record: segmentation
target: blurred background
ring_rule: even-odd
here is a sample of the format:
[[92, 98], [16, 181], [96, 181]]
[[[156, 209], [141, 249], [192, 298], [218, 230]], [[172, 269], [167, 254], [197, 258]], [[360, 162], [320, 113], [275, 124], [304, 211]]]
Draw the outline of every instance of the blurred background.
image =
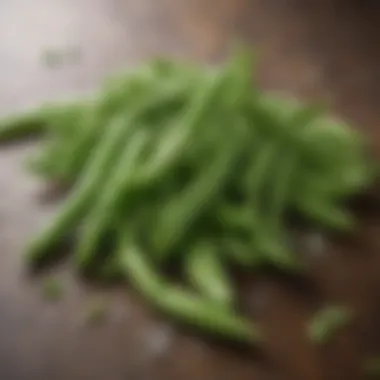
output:
[[[380, 214], [375, 211], [369, 216], [363, 215], [357, 233], [348, 241], [333, 242], [317, 239], [316, 250], [306, 252], [311, 269], [309, 278], [299, 282], [278, 276], [264, 275], [242, 279], [241, 286], [246, 312], [263, 325], [269, 340], [261, 350], [249, 353], [211, 343], [187, 333], [151, 312], [139, 297], [127, 289], [100, 289], [78, 279], [64, 266], [52, 269], [64, 281], [67, 294], [61, 302], [51, 305], [42, 300], [37, 281], [25, 275], [20, 252], [27, 236], [37, 229], [54, 207], [36, 203], [41, 184], [22, 174], [21, 162], [31, 146], [1, 148], [0, 157], [0, 378], [6, 380], [146, 380], [238, 380], [280, 380], [364, 379], [361, 370], [363, 358], [380, 353]], [[101, 79], [115, 70], [158, 55], [205, 62], [218, 62], [226, 55], [232, 39], [240, 39], [259, 51], [259, 75], [263, 88], [285, 91], [302, 99], [321, 99], [331, 105], [335, 113], [371, 136], [376, 153], [380, 153], [380, 73], [380, 3], [368, 0], [33, 0], [0, 0], [0, 113], [4, 114], [38, 104], [45, 100], [74, 96], [96, 89]], [[330, 345], [323, 349], [313, 347], [304, 335], [305, 322], [324, 299], [353, 305], [359, 316], [355, 327], [346, 330]], [[105, 298], [110, 311], [108, 320], [99, 326], [83, 326], [83, 304]]]

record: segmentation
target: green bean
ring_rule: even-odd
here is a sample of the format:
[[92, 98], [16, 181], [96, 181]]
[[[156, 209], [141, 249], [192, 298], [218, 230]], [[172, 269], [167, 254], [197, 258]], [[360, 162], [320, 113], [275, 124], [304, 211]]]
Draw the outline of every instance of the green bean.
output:
[[277, 174], [273, 180], [272, 191], [270, 195], [270, 203], [268, 206], [268, 225], [272, 227], [275, 230], [279, 230], [282, 226], [279, 224], [283, 217], [286, 210], [287, 202], [292, 189], [292, 182], [297, 163], [297, 158], [294, 152], [287, 153], [285, 151], [282, 156], [282, 161], [278, 163]]
[[47, 142], [44, 143], [43, 149], [39, 155], [28, 159], [26, 165], [27, 169], [48, 179], [59, 180], [63, 180], [68, 183], [72, 183], [76, 180], [76, 175], [70, 178], [65, 178], [60, 169], [65, 158], [64, 154], [68, 144], [75, 140], [78, 133], [77, 126], [82, 114], [87, 111], [87, 107], [83, 102], [78, 104], [73, 104], [72, 106], [51, 108], [46, 114], [45, 118], [48, 125]]
[[364, 159], [355, 159], [355, 162], [345, 167], [341, 165], [336, 168], [330, 168], [328, 173], [324, 170], [309, 170], [299, 174], [301, 181], [299, 185], [306, 192], [314, 191], [319, 193], [330, 199], [343, 199], [359, 191], [372, 182], [375, 177], [375, 173], [368, 160]]
[[191, 148], [193, 130], [192, 129], [190, 123], [187, 129], [182, 128], [178, 128], [178, 122], [181, 122], [182, 114], [179, 118], [175, 118], [169, 127], [166, 128], [157, 139], [153, 140], [154, 145], [155, 145], [150, 153], [144, 168], [139, 174], [136, 180], [142, 184], [149, 184], [153, 185], [161, 179], [165, 178], [170, 171], [172, 169], [180, 162], [187, 149]]
[[291, 248], [289, 242], [290, 239], [285, 231], [278, 231], [277, 233], [271, 232], [266, 235], [263, 235], [260, 240], [256, 243], [261, 253], [261, 262], [291, 273], [301, 273], [305, 270], [305, 266], [303, 264], [297, 257]]
[[135, 127], [136, 121], [143, 112], [147, 112], [153, 108], [158, 106], [163, 99], [155, 99], [155, 93], [149, 93], [136, 100], [135, 108], [127, 112], [117, 116], [112, 127], [110, 126], [105, 136], [92, 154], [92, 157], [85, 168], [83, 176], [75, 188], [72, 194], [63, 207], [57, 219], [47, 229], [30, 247], [28, 257], [33, 261], [46, 254], [45, 251], [59, 239], [61, 234], [65, 233], [68, 227], [74, 227], [73, 224], [80, 216], [91, 202], [97, 186], [100, 186], [104, 180], [104, 176], [108, 175], [109, 166], [113, 164], [113, 157], [116, 156], [118, 151], [125, 140], [125, 136], [130, 132], [132, 127]]
[[236, 340], [249, 343], [253, 343], [259, 341], [261, 337], [260, 332], [247, 321], [235, 315], [235, 313], [227, 311], [206, 299], [196, 296], [190, 292], [179, 289], [166, 283], [150, 266], [144, 256], [136, 245], [126, 237], [120, 248], [120, 264], [127, 278], [132, 282], [133, 286], [155, 305], [160, 310], [183, 322], [203, 329], [213, 334], [228, 338], [232, 338]]
[[[296, 100], [292, 98], [286, 98], [268, 93], [270, 94], [263, 94], [256, 100], [255, 98], [250, 104], [251, 108], [249, 111], [250, 118], [255, 125], [260, 129], [261, 134], [267, 138], [272, 138], [276, 140], [283, 140], [293, 144], [295, 147], [297, 141], [296, 139], [295, 126], [304, 125], [308, 123], [310, 118], [309, 113], [301, 118], [299, 114], [303, 108], [300, 109]], [[298, 119], [296, 124], [295, 121], [294, 123], [296, 115]]]
[[109, 307], [105, 301], [106, 300], [98, 299], [94, 299], [96, 300], [92, 300], [92, 302], [88, 304], [84, 314], [84, 321], [85, 321], [87, 325], [97, 325], [101, 324], [105, 322], [109, 316]]
[[289, 148], [293, 148], [301, 153], [305, 159], [310, 159], [310, 152], [304, 141], [299, 137], [304, 135], [300, 133], [300, 129], [307, 129], [313, 124], [314, 120], [321, 116], [322, 110], [320, 106], [310, 105], [312, 106], [301, 107], [296, 100], [264, 93], [257, 98], [253, 97], [246, 107], [245, 114], [252, 125], [263, 137], [277, 141], [284, 141], [289, 144]]
[[262, 262], [262, 257], [255, 242], [257, 226], [253, 217], [254, 213], [249, 204], [245, 203], [238, 205], [232, 205], [225, 202], [221, 202], [216, 204], [215, 217], [220, 227], [219, 234], [223, 237], [220, 242], [224, 256], [235, 264], [242, 265], [248, 267], [256, 267]]
[[380, 357], [378, 356], [373, 356], [375, 357], [370, 357], [365, 360], [363, 364], [363, 370], [365, 375], [372, 376], [377, 379], [380, 375]]
[[262, 254], [258, 249], [256, 245], [249, 241], [244, 241], [244, 239], [233, 236], [225, 236], [221, 241], [221, 246], [223, 250], [224, 255], [234, 264], [241, 266], [245, 268], [255, 268], [260, 267], [264, 262], [265, 264], [265, 259]]
[[119, 263], [118, 259], [112, 253], [112, 256], [106, 262], [102, 263], [102, 265], [96, 268], [96, 277], [105, 282], [113, 282], [117, 280], [121, 280], [123, 277], [121, 269]]
[[109, 167], [113, 162], [114, 155], [117, 154], [118, 147], [125, 141], [125, 135], [129, 132], [135, 121], [135, 115], [130, 115], [126, 121], [124, 114], [115, 119], [109, 127], [108, 132], [103, 140], [96, 148], [92, 155], [92, 159], [89, 161], [83, 176], [80, 179], [68, 199], [62, 207], [60, 212], [57, 217], [36, 240], [31, 243], [27, 253], [27, 258], [32, 262], [37, 262], [45, 257], [49, 249], [71, 229], [77, 226], [79, 220], [87, 207], [92, 201], [94, 196], [108, 175]]
[[286, 248], [273, 239], [278, 233], [270, 230], [265, 222], [261, 223], [265, 210], [262, 209], [262, 195], [266, 188], [266, 183], [272, 169], [273, 160], [277, 154], [277, 147], [275, 143], [270, 143], [262, 146], [258, 153], [257, 159], [253, 163], [247, 174], [246, 190], [250, 201], [250, 205], [254, 214], [254, 238], [257, 244], [256, 249], [263, 253], [265, 257], [269, 258], [269, 261], [280, 264], [284, 267], [294, 268], [299, 266], [293, 257]]
[[26, 111], [19, 113], [21, 114], [10, 115], [0, 120], [0, 141], [3, 142], [17, 140], [36, 135], [40, 135], [55, 129], [51, 125], [51, 121], [59, 119], [60, 116], [82, 107], [82, 103], [77, 101], [75, 102], [70, 102], [66, 104], [49, 104]]
[[[100, 115], [106, 111], [99, 111], [99, 116], [96, 112], [92, 117], [89, 115], [88, 126], [83, 128], [84, 131], [82, 135], [78, 137], [78, 141], [73, 145], [71, 146], [70, 150], [74, 150], [71, 160], [65, 164], [65, 167], [61, 170], [71, 176], [74, 171], [75, 172], [77, 167], [82, 165], [82, 163], [86, 158], [86, 154], [93, 144], [96, 144], [96, 140], [105, 132], [103, 127], [105, 116]], [[148, 123], [155, 125], [158, 123], [148, 119], [147, 114], [151, 117], [155, 115], [155, 113], [165, 110], [168, 115], [174, 110], [169, 108], [178, 107], [178, 105], [172, 105], [173, 101], [178, 103], [178, 96], [181, 86], [177, 84], [172, 85], [168, 82], [167, 87], [154, 89], [148, 95], [142, 91], [141, 96], [137, 91], [133, 96], [136, 98], [131, 99], [129, 103], [129, 109], [133, 109], [135, 102], [139, 103], [139, 98], [141, 97], [143, 103], [145, 97], [149, 96], [150, 100], [149, 108], [140, 114], [141, 123], [148, 125]], [[125, 112], [124, 109], [125, 105], [120, 104], [121, 112]], [[156, 133], [158, 133], [159, 129], [158, 127]], [[107, 113], [111, 113], [111, 111], [107, 111]], [[78, 144], [78, 148], [74, 147]], [[114, 104], [115, 110], [117, 108]]]
[[112, 115], [112, 113], [106, 116], [104, 115], [105, 111], [103, 108], [102, 104], [99, 100], [99, 104], [97, 103], [93, 104], [89, 111], [83, 115], [83, 117], [79, 124], [79, 133], [76, 139], [70, 144], [64, 147], [63, 156], [67, 159], [62, 162], [59, 171], [61, 173], [68, 179], [78, 172], [78, 168], [82, 167], [85, 161], [90, 153], [93, 146], [96, 146], [96, 140], [106, 133], [105, 125], [108, 123], [107, 116]]
[[300, 142], [306, 146], [309, 152], [309, 157], [313, 158], [312, 163], [324, 171], [330, 171], [332, 167], [338, 168], [345, 167], [347, 163], [353, 162], [353, 157], [355, 157], [355, 161], [362, 156], [362, 150], [365, 146], [363, 138], [353, 131], [351, 131], [342, 123], [337, 123], [321, 117], [315, 119], [309, 128], [305, 129], [304, 133], [300, 135]]
[[232, 107], [233, 110], [238, 113], [244, 109], [242, 99], [246, 99], [251, 96], [256, 97], [255, 91], [252, 91], [252, 76], [253, 56], [242, 51], [238, 51], [222, 70], [223, 75], [226, 75], [229, 86], [228, 90], [222, 93], [223, 97], [222, 102], [225, 102], [227, 107]]
[[182, 321], [203, 329], [211, 333], [225, 338], [247, 343], [257, 343], [261, 341], [261, 334], [249, 321], [239, 316], [234, 312], [226, 312], [224, 307], [218, 307], [210, 303], [208, 299], [203, 299], [180, 289], [172, 288], [166, 288], [162, 294], [160, 300], [161, 306], [166, 312]]
[[256, 219], [260, 215], [261, 197], [265, 190], [264, 186], [270, 174], [270, 169], [273, 163], [273, 159], [277, 151], [276, 143], [268, 142], [263, 142], [255, 156], [253, 156], [251, 164], [247, 171], [245, 183], [243, 185], [250, 203], [250, 206], [256, 215]]
[[[281, 227], [279, 224], [285, 210], [291, 179], [292, 172], [296, 161], [295, 152], [291, 152], [288, 157], [283, 157], [283, 162], [279, 163], [279, 169], [273, 167], [281, 145], [277, 142], [271, 142], [262, 144], [246, 175], [245, 189], [250, 200], [250, 204], [254, 213], [256, 213], [255, 222], [257, 227], [255, 233], [257, 241], [257, 248], [273, 263], [284, 268], [293, 269], [299, 269], [300, 263], [288, 249], [283, 239], [278, 241], [278, 236], [282, 234], [280, 231]], [[287, 124], [289, 124], [289, 120], [293, 121], [293, 128], [300, 128], [304, 127], [303, 122], [307, 122], [316, 116], [314, 112], [307, 110], [307, 112], [291, 112]], [[266, 183], [273, 170], [279, 172], [275, 178], [275, 182], [272, 186], [273, 195], [270, 199], [269, 210], [262, 210], [262, 193], [268, 187]], [[263, 221], [259, 222], [263, 217]]]
[[42, 285], [42, 289], [44, 298], [48, 301], [55, 302], [60, 301], [64, 295], [64, 291], [63, 284], [56, 278], [52, 277], [48, 277], [46, 278], [45, 278]]
[[[121, 109], [129, 99], [129, 107], [133, 109], [137, 104], [141, 103], [141, 98], [146, 97], [146, 93], [142, 94], [141, 88], [137, 86], [130, 86], [127, 91], [122, 85], [121, 91], [107, 92], [102, 92], [89, 106], [89, 110], [83, 115], [82, 119], [79, 123], [79, 133], [76, 139], [69, 145], [65, 149], [65, 156], [67, 160], [63, 162], [60, 171], [67, 177], [71, 177], [73, 172], [76, 172], [86, 158], [92, 147], [101, 136], [106, 132], [106, 128], [109, 118], [114, 117], [116, 113], [121, 113], [125, 114], [126, 110]], [[132, 90], [136, 90], [133, 98]]]
[[19, 115], [12, 115], [5, 118], [0, 121], [0, 141], [5, 142], [15, 140], [33, 135], [40, 134], [44, 132], [46, 128], [45, 122], [44, 121], [43, 114], [40, 110], [34, 111], [24, 113]]
[[128, 104], [129, 108], [134, 108], [136, 103], [143, 101], [148, 96], [151, 100], [150, 108], [140, 116], [149, 114], [154, 110], [160, 109], [173, 99], [177, 99], [180, 93], [183, 92], [183, 82], [169, 82], [164, 85], [158, 86], [153, 82], [142, 83], [138, 78], [133, 78], [129, 84], [130, 87], [127, 92], [122, 85], [121, 90], [114, 92], [105, 92], [94, 105], [94, 111], [88, 113], [87, 117], [83, 120], [84, 125], [81, 128], [81, 133], [73, 144], [69, 148], [65, 155], [69, 158], [62, 169], [62, 172], [67, 173], [68, 177], [77, 168], [86, 156], [87, 152], [89, 151], [99, 135], [104, 131], [104, 123], [108, 117], [118, 111], [125, 112], [125, 104]]
[[[108, 219], [107, 215], [111, 215], [120, 202], [119, 197], [126, 193], [121, 190], [127, 186], [143, 187], [144, 184], [153, 182], [158, 178], [163, 177], [170, 166], [176, 163], [180, 157], [181, 152], [185, 147], [190, 134], [192, 131], [190, 123], [187, 131], [176, 127], [178, 126], [174, 122], [172, 126], [167, 129], [169, 133], [163, 132], [162, 144], [158, 144], [157, 152], [153, 153], [151, 159], [152, 163], [148, 165], [146, 170], [142, 169], [139, 173], [136, 168], [127, 164], [134, 165], [135, 162], [129, 158], [124, 158], [120, 164], [120, 168], [116, 170], [114, 177], [110, 179], [109, 190], [104, 193], [104, 202], [95, 211], [89, 226], [85, 230], [85, 236], [82, 240], [82, 244], [79, 249], [77, 255], [80, 265], [84, 265], [88, 260], [90, 254], [96, 244], [96, 239], [99, 235], [103, 226], [107, 223]], [[134, 178], [125, 174], [128, 170], [134, 173]], [[133, 149], [133, 152], [138, 153], [137, 149]], [[131, 154], [126, 150], [126, 156]], [[128, 161], [123, 162], [124, 159]]]
[[354, 224], [354, 220], [350, 213], [340, 208], [331, 201], [321, 198], [317, 198], [317, 195], [312, 193], [308, 194], [304, 193], [299, 195], [295, 201], [295, 205], [298, 211], [303, 215], [309, 218], [311, 221], [319, 223], [327, 227], [339, 230], [348, 230], [353, 228]]
[[352, 321], [353, 315], [351, 311], [339, 306], [327, 306], [315, 314], [308, 327], [308, 334], [310, 339], [314, 342], [320, 344], [324, 344], [329, 342], [341, 328], [345, 326]]
[[44, 149], [37, 155], [32, 156], [27, 158], [24, 166], [30, 173], [36, 174], [45, 178], [46, 179], [58, 179], [59, 177], [57, 167], [57, 162], [54, 156], [55, 156], [57, 150], [59, 151], [61, 144], [59, 140], [59, 142], [54, 140], [45, 143]]
[[[0, 141], [37, 132], [45, 134], [47, 139], [41, 151], [31, 164], [33, 170], [48, 180], [57, 180], [72, 185], [69, 196], [56, 217], [27, 249], [27, 258], [32, 264], [54, 253], [48, 250], [66, 236], [79, 229], [74, 263], [82, 269], [88, 267], [101, 276], [115, 274], [130, 278], [135, 287], [159, 309], [186, 323], [235, 339], [256, 341], [261, 334], [234, 310], [235, 297], [225, 264], [237, 265], [245, 269], [257, 269], [268, 264], [287, 271], [303, 269], [288, 235], [287, 215], [295, 211], [308, 220], [337, 230], [351, 227], [353, 220], [344, 207], [343, 201], [370, 184], [377, 173], [369, 164], [365, 141], [345, 125], [327, 119], [319, 106], [304, 106], [297, 102], [262, 92], [257, 82], [252, 86], [252, 58], [241, 51], [223, 66], [206, 68], [179, 64], [169, 60], [156, 60], [107, 80], [96, 96], [71, 103], [53, 104], [0, 121]], [[184, 290], [168, 283], [150, 264], [168, 265], [172, 258], [181, 264], [193, 289]]]
[[307, 171], [298, 173], [299, 179], [298, 184], [300, 191], [308, 193], [313, 192], [323, 195], [324, 197], [332, 200], [333, 201], [350, 194], [352, 189], [351, 184], [346, 184], [344, 180], [342, 180], [334, 173], [336, 175], [331, 174], [326, 176], [326, 172], [316, 173], [309, 170]]
[[131, 197], [131, 189], [133, 192], [135, 183], [134, 178], [136, 174], [141, 166], [141, 153], [148, 141], [150, 137], [147, 131], [140, 127], [131, 137], [130, 141], [125, 148], [108, 180], [106, 185], [88, 216], [75, 256], [78, 266], [84, 268], [88, 265], [92, 254], [95, 250], [102, 234], [111, 222], [113, 217], [117, 212], [120, 202], [120, 198], [127, 197]]
[[224, 202], [217, 205], [215, 212], [216, 218], [227, 230], [238, 231], [244, 231], [250, 233], [254, 230], [255, 227], [253, 221], [254, 211], [249, 204], [237, 205], [235, 206]]
[[153, 234], [152, 241], [154, 249], [158, 253], [161, 260], [167, 257], [169, 253], [188, 230], [196, 219], [213, 199], [220, 193], [223, 186], [226, 182], [234, 167], [237, 163], [239, 158], [239, 152], [241, 148], [239, 142], [243, 136], [241, 134], [237, 140], [237, 137], [224, 141], [218, 149], [217, 157], [199, 175], [198, 179], [186, 188], [184, 192], [177, 197], [172, 199], [164, 208], [160, 214]]
[[234, 296], [231, 282], [221, 261], [222, 256], [218, 255], [217, 248], [214, 244], [207, 242], [200, 242], [194, 246], [185, 258], [185, 267], [188, 279], [191, 281], [192, 285], [211, 301], [217, 302], [219, 304], [228, 308], [232, 306], [234, 301]]
[[284, 229], [283, 220], [288, 198], [291, 193], [291, 186], [296, 163], [296, 157], [294, 152], [292, 152], [282, 158], [282, 162], [278, 164], [278, 168], [273, 168], [275, 175], [273, 180], [272, 191], [269, 195], [267, 210], [267, 215], [265, 215], [260, 229], [262, 232], [259, 236], [259, 245], [265, 254], [271, 262], [282, 268], [292, 269], [299, 269], [300, 264], [296, 257], [290, 250], [283, 234]]

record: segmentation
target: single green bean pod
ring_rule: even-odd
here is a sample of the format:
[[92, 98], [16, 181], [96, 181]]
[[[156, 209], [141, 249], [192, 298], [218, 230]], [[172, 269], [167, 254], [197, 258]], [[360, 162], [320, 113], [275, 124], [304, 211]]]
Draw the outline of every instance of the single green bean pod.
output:
[[215, 244], [205, 241], [197, 244], [185, 255], [185, 270], [187, 277], [193, 286], [200, 291], [200, 293], [207, 297], [212, 301], [216, 302], [222, 306], [229, 308], [233, 305], [234, 301], [233, 285], [227, 274], [222, 262], [223, 256], [218, 252], [218, 248]]
[[132, 198], [132, 193], [139, 190], [134, 180], [138, 171], [141, 166], [141, 153], [148, 142], [150, 137], [148, 132], [141, 127], [136, 130], [132, 135], [129, 142], [124, 149], [117, 161], [114, 169], [111, 173], [107, 182], [102, 191], [94, 201], [94, 205], [85, 221], [83, 229], [75, 255], [77, 264], [82, 268], [86, 268], [94, 253], [102, 236], [112, 222], [114, 217], [118, 212], [121, 198]]
[[316, 313], [310, 323], [308, 327], [308, 334], [311, 340], [316, 343], [323, 344], [328, 343], [335, 335], [339, 331], [349, 323], [353, 320], [353, 315], [351, 311], [345, 308], [338, 306], [327, 306]]
[[130, 280], [136, 289], [160, 310], [183, 323], [189, 324], [214, 335], [244, 343], [253, 343], [257, 342], [261, 339], [261, 335], [258, 329], [247, 321], [237, 315], [233, 312], [229, 311], [206, 298], [197, 296], [192, 293], [167, 284], [151, 267], [144, 257], [144, 253], [134, 244], [127, 235], [122, 243], [120, 250], [120, 266], [122, 267], [126, 277]]

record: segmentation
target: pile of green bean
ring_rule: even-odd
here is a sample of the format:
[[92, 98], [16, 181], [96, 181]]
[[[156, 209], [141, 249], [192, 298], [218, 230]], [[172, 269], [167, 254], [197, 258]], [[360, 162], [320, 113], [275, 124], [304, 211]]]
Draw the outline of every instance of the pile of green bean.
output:
[[[29, 169], [50, 181], [58, 181], [71, 186], [66, 200], [55, 218], [27, 249], [27, 258], [31, 265], [54, 255], [61, 240], [76, 233], [75, 263], [82, 270], [92, 270], [103, 276], [123, 276], [158, 308], [181, 321], [228, 338], [250, 342], [260, 340], [260, 330], [240, 315], [227, 267], [232, 265], [255, 269], [265, 264], [291, 271], [301, 270], [302, 264], [289, 242], [286, 222], [289, 214], [296, 214], [310, 222], [336, 229], [346, 229], [352, 227], [353, 219], [344, 207], [346, 199], [369, 184], [373, 175], [362, 137], [342, 123], [331, 121], [318, 107], [307, 106], [262, 92], [252, 78], [252, 60], [249, 54], [244, 53], [234, 56], [222, 66], [209, 68], [164, 60], [156, 60], [107, 80], [98, 94], [91, 99], [44, 106], [31, 112], [6, 118], [0, 124], [0, 139], [6, 140], [36, 132], [45, 132], [46, 141], [40, 153], [28, 163]], [[163, 271], [173, 262], [182, 264], [186, 286], [169, 281]]]

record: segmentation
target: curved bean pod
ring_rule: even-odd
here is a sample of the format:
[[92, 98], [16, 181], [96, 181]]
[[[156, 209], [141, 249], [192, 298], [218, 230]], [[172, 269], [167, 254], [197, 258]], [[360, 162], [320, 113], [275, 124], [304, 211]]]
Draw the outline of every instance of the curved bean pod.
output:
[[213, 244], [206, 241], [195, 245], [185, 257], [185, 270], [188, 278], [193, 286], [201, 292], [206, 297], [210, 299], [210, 300], [228, 308], [232, 306], [234, 301], [234, 296], [232, 288], [232, 284], [221, 261], [223, 256], [218, 253], [217, 247]]
[[123, 115], [116, 118], [109, 128], [107, 133], [102, 141], [95, 149], [81, 178], [62, 207], [56, 219], [42, 232], [40, 236], [31, 243], [27, 251], [27, 259], [31, 262], [37, 262], [45, 257], [50, 249], [70, 230], [76, 227], [83, 214], [88, 206], [93, 200], [94, 196], [102, 185], [108, 175], [110, 165], [113, 164], [114, 158], [118, 151], [126, 136], [135, 122], [134, 117], [131, 115], [127, 121]]
[[94, 205], [87, 218], [75, 255], [75, 260], [80, 268], [86, 268], [90, 261], [92, 253], [94, 252], [103, 233], [106, 229], [113, 221], [114, 215], [117, 214], [120, 203], [120, 198], [126, 198], [131, 197], [131, 191], [138, 190], [134, 179], [141, 165], [141, 153], [151, 137], [146, 130], [140, 127], [130, 138], [130, 140], [122, 153], [97, 200], [95, 200]]
[[318, 198], [315, 194], [310, 193], [308, 194], [304, 193], [299, 195], [295, 203], [296, 208], [300, 211], [301, 215], [305, 215], [311, 220], [324, 226], [338, 230], [347, 230], [352, 229], [355, 223], [352, 216], [347, 212], [338, 207], [330, 201], [322, 198]]
[[159, 309], [183, 323], [189, 324], [210, 333], [221, 337], [230, 338], [239, 341], [249, 343], [254, 343], [261, 340], [261, 335], [258, 329], [246, 320], [238, 316], [233, 312], [220, 307], [206, 299], [196, 296], [192, 293], [167, 284], [150, 266], [144, 257], [144, 253], [126, 237], [121, 244], [119, 252], [120, 264], [125, 275], [132, 283], [134, 287]]
[[338, 331], [352, 321], [353, 317], [353, 313], [349, 310], [343, 307], [337, 306], [326, 306], [315, 314], [308, 327], [308, 334], [310, 339], [314, 342], [320, 344], [328, 343]]
[[54, 120], [60, 119], [62, 115], [69, 114], [83, 108], [84, 102], [73, 102], [58, 104], [48, 104], [37, 108], [22, 112], [20, 114], [10, 115], [0, 120], [0, 142], [6, 142], [23, 139], [31, 136], [43, 134], [47, 132], [65, 133], [60, 131], [61, 127], [57, 128], [51, 123]]
[[216, 158], [200, 173], [199, 178], [186, 188], [183, 193], [168, 203], [160, 214], [152, 238], [153, 247], [159, 256], [160, 260], [165, 259], [174, 247], [181, 239], [191, 226], [191, 225], [207, 206], [211, 200], [215, 199], [228, 179], [231, 172], [238, 161], [240, 154], [242, 135], [233, 137], [229, 140], [226, 139], [218, 149]]

